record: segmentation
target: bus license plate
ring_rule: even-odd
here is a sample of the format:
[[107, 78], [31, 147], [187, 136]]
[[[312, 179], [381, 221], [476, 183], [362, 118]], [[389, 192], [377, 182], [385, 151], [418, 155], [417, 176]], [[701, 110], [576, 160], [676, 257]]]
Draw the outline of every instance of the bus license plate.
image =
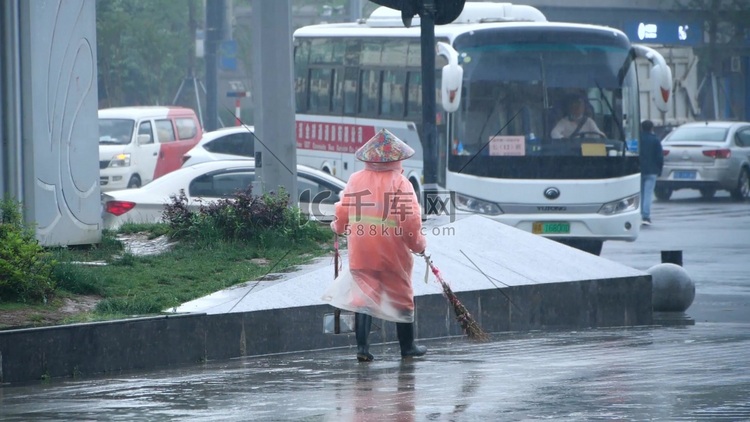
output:
[[675, 171], [674, 174], [674, 179], [683, 179], [692, 180], [696, 179], [696, 171]]
[[570, 222], [533, 222], [532, 227], [532, 233], [537, 234], [565, 234], [570, 233]]

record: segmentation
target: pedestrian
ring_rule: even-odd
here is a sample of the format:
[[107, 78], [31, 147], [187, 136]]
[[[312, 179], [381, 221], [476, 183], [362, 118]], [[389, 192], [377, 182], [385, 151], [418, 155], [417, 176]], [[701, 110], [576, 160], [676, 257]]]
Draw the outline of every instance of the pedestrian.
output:
[[323, 300], [338, 308], [355, 312], [355, 329], [358, 362], [372, 361], [374, 357], [369, 352], [368, 338], [373, 317], [395, 322], [402, 357], [423, 356], [426, 352], [426, 347], [414, 344], [414, 298], [412, 286], [413, 253], [424, 253], [427, 241], [422, 233], [421, 209], [412, 185], [403, 174], [402, 161], [412, 156], [415, 151], [384, 128], [355, 152], [355, 157], [365, 163], [365, 168], [351, 175], [335, 207], [335, 218], [330, 227], [337, 235], [346, 235], [348, 239], [349, 268], [341, 273], [324, 294]]
[[663, 167], [663, 151], [660, 139], [655, 135], [653, 122], [649, 120], [644, 120], [641, 125], [642, 132], [641, 135], [640, 156], [641, 174], [641, 210], [642, 224], [647, 225], [651, 225], [651, 206], [657, 177], [661, 174]]

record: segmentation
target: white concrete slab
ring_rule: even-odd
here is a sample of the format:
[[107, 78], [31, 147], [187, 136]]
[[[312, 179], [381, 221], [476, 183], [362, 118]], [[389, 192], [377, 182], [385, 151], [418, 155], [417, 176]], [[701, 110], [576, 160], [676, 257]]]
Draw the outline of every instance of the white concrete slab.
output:
[[[514, 286], [642, 276], [646, 273], [603, 258], [586, 253], [530, 233], [522, 231], [480, 216], [470, 216], [445, 225], [436, 225], [428, 221], [425, 226], [428, 243], [427, 252], [446, 280], [454, 291], [472, 291]], [[325, 304], [319, 298], [333, 278], [333, 259], [323, 258], [279, 280], [247, 283], [184, 304], [174, 309], [175, 312], [184, 312], [217, 314], [231, 312], [244, 312]], [[431, 272], [425, 284], [426, 263], [416, 255], [413, 281], [415, 296], [441, 293], [440, 286]], [[348, 265], [345, 250], [342, 254], [343, 266]], [[490, 280], [481, 272], [490, 276]]]

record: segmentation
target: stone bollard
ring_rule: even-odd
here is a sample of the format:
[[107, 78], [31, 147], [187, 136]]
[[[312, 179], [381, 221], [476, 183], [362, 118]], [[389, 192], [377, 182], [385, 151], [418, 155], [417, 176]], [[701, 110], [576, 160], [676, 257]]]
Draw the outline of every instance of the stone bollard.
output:
[[671, 263], [661, 263], [650, 268], [646, 271], [652, 276], [652, 307], [654, 312], [683, 312], [689, 308], [695, 297], [695, 284], [685, 270], [681, 266]]

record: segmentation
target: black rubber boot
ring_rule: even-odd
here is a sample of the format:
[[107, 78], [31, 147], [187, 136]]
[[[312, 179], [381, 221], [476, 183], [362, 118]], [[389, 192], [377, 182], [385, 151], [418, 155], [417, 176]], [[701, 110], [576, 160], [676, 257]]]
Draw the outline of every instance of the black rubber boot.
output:
[[357, 346], [357, 360], [360, 362], [369, 362], [374, 360], [374, 356], [369, 353], [369, 348], [368, 339], [371, 328], [372, 318], [370, 315], [359, 313], [355, 313], [355, 331]]
[[423, 356], [427, 351], [427, 347], [414, 344], [414, 323], [396, 323], [397, 333], [401, 350], [402, 359], [403, 358]]

